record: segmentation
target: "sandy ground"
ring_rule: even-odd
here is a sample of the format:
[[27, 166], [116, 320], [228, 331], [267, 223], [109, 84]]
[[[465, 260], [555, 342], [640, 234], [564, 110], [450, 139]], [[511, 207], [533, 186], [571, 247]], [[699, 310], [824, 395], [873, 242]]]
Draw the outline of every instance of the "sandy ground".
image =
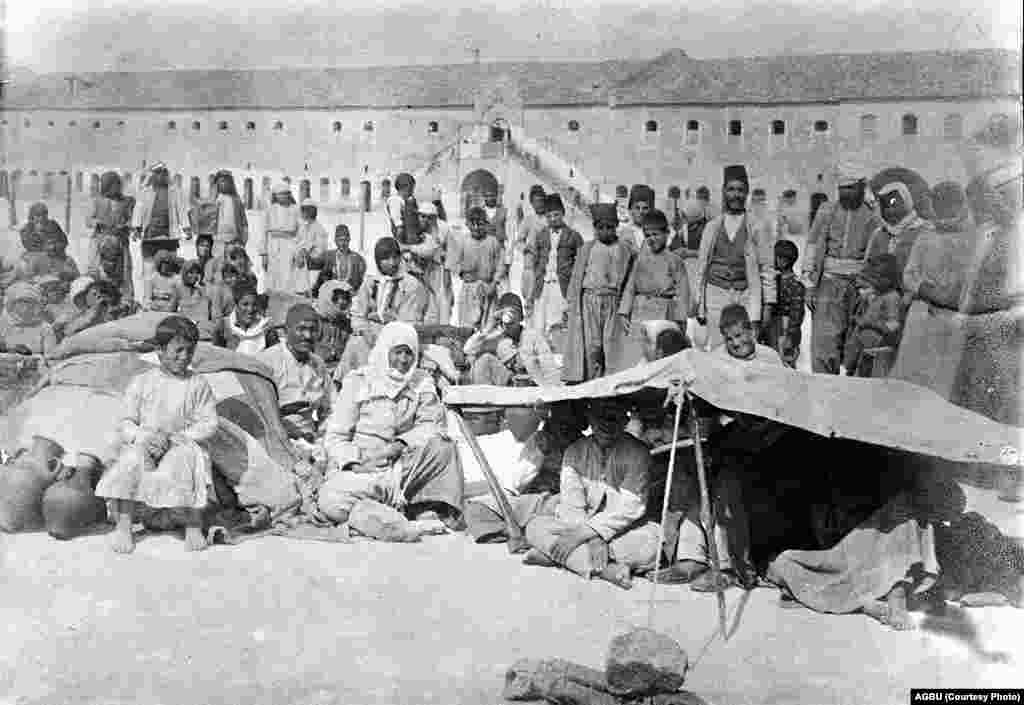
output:
[[[559, 656], [600, 668], [609, 639], [630, 627], [647, 625], [651, 584], [641, 580], [630, 593], [551, 569], [523, 566], [501, 546], [476, 546], [464, 535], [433, 537], [418, 545], [306, 543], [276, 537], [189, 555], [170, 534], [143, 538], [134, 556], [113, 556], [103, 535], [62, 543], [37, 534], [3, 537], [0, 620], [7, 630], [0, 642], [0, 703], [272, 703], [276, 704], [499, 703], [505, 669], [518, 658]], [[861, 616], [832, 616], [778, 608], [775, 590], [731, 591], [727, 596], [731, 637], [727, 643], [716, 637], [715, 597], [695, 594], [682, 587], [659, 587], [653, 625], [681, 642], [694, 663], [686, 686], [714, 703], [907, 703], [911, 687], [1020, 687], [1024, 612], [1010, 608], [951, 610], [945, 619], [926, 618], [916, 633], [894, 633]]]

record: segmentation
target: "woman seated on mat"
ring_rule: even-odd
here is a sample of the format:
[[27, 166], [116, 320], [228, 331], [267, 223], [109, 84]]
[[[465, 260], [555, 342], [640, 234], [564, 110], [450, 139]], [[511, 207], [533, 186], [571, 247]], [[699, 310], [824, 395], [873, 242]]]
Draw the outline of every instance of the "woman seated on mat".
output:
[[328, 460], [328, 476], [319, 493], [320, 510], [336, 523], [346, 523], [354, 505], [361, 500], [372, 500], [404, 512], [409, 518], [422, 519], [432, 512], [451, 529], [462, 528], [464, 479], [455, 444], [445, 436], [445, 413], [432, 378], [418, 367], [419, 343], [415, 329], [407, 323], [390, 322], [381, 329], [366, 365], [347, 374], [338, 398], [327, 421], [324, 446]]

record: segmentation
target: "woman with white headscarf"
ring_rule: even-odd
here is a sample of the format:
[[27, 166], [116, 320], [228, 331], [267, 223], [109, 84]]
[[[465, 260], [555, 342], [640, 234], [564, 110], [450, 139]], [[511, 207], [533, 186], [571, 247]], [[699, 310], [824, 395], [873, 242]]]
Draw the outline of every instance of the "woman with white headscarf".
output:
[[328, 460], [328, 476], [318, 494], [321, 512], [337, 523], [346, 523], [355, 504], [362, 500], [371, 500], [401, 511], [410, 518], [422, 518], [428, 512], [433, 512], [452, 529], [462, 524], [464, 478], [454, 443], [445, 436], [445, 413], [432, 378], [418, 367], [419, 343], [415, 329], [407, 323], [393, 322], [381, 328], [367, 365], [347, 374], [326, 426], [324, 446]]
[[876, 255], [893, 254], [898, 261], [901, 273], [909, 260], [911, 248], [922, 233], [934, 233], [934, 226], [917, 213], [914, 200], [909, 188], [903, 182], [895, 181], [882, 187], [878, 192], [878, 200], [884, 224], [876, 230], [869, 240], [864, 257], [865, 263]]

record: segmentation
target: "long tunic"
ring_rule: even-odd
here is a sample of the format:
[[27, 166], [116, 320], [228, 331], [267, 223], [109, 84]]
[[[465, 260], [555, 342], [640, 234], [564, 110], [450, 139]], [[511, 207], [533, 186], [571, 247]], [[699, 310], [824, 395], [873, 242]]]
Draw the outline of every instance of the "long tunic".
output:
[[[174, 376], [160, 369], [153, 369], [137, 376], [130, 384], [124, 395], [124, 409], [119, 428], [123, 444], [117, 460], [101, 479], [96, 489], [96, 496], [137, 501], [152, 507], [176, 507], [201, 508], [207, 504], [212, 478], [209, 455], [201, 444], [211, 439], [217, 430], [218, 422], [214, 394], [207, 380], [200, 375]], [[156, 461], [148, 457], [144, 444], [149, 432], [157, 430], [174, 435], [170, 449]]]
[[[583, 245], [576, 259], [566, 298], [568, 309], [567, 347], [564, 356], [563, 380], [569, 383], [584, 381], [602, 373], [606, 348], [611, 349], [613, 336], [621, 333], [617, 320], [620, 297], [619, 293], [625, 285], [634, 257], [633, 247], [620, 241], [607, 246], [594, 239]], [[602, 248], [594, 258], [592, 254], [599, 244]], [[590, 272], [593, 259], [594, 271]], [[594, 288], [595, 284], [606, 288]]]
[[633, 366], [643, 360], [643, 332], [641, 323], [650, 320], [682, 321], [684, 330], [690, 307], [690, 285], [683, 259], [666, 248], [657, 254], [645, 247], [639, 254], [623, 291], [618, 313], [629, 316], [632, 324], [628, 336], [621, 336], [618, 340], [620, 347], [611, 357], [614, 365], [609, 367], [610, 373]]
[[456, 270], [463, 282], [459, 299], [459, 326], [478, 327], [486, 323], [497, 291], [489, 292], [490, 284], [495, 284], [503, 278], [505, 269], [502, 245], [493, 237], [486, 237], [479, 239], [470, 236], [462, 243]]
[[859, 269], [859, 262], [864, 259], [867, 246], [872, 234], [884, 224], [878, 214], [865, 204], [852, 211], [846, 210], [837, 202], [827, 202], [818, 209], [807, 238], [803, 260], [803, 276], [812, 288], [816, 288], [825, 272], [853, 277]]
[[266, 218], [265, 236], [261, 244], [261, 254], [267, 255], [267, 266], [265, 288], [269, 291], [279, 291], [289, 293], [295, 293], [301, 289], [300, 278], [294, 264], [294, 256], [298, 247], [299, 209], [295, 204], [287, 206], [274, 202], [267, 211]]

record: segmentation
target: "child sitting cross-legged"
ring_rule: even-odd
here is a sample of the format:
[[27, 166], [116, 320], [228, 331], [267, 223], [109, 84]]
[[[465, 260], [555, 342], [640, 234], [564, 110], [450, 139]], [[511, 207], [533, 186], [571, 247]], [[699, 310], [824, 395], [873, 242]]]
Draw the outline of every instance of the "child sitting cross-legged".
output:
[[142, 373], [133, 379], [124, 394], [124, 411], [120, 423], [122, 443], [117, 459], [103, 476], [96, 489], [96, 496], [112, 500], [112, 514], [116, 522], [112, 548], [117, 553], [131, 553], [134, 549], [132, 526], [137, 503], [153, 508], [174, 508], [184, 510], [186, 516], [185, 547], [188, 552], [207, 547], [201, 525], [201, 510], [206, 506], [212, 490], [211, 458], [203, 445], [217, 430], [218, 420], [213, 392], [206, 378], [189, 370], [200, 334], [196, 325], [183, 316], [171, 315], [158, 323], [152, 343], [158, 348], [159, 367]]

